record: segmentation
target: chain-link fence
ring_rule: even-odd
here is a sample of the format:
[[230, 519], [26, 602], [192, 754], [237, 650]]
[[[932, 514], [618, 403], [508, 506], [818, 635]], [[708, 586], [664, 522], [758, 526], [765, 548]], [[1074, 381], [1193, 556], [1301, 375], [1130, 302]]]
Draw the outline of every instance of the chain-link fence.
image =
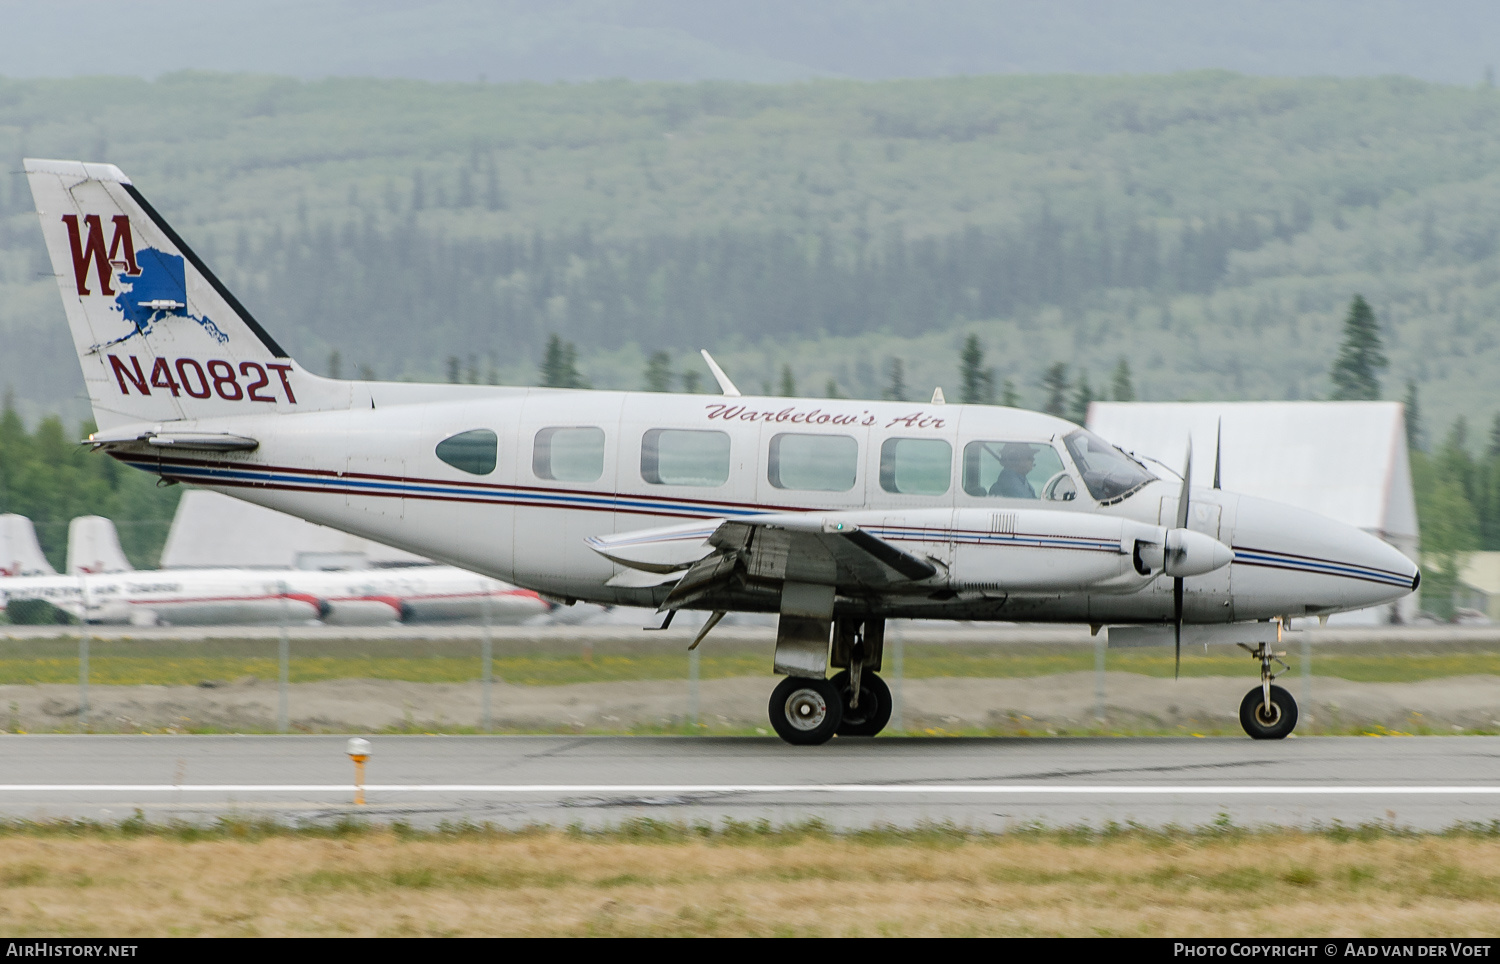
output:
[[[765, 704], [777, 680], [771, 671], [774, 631], [771, 625], [720, 625], [694, 653], [685, 648], [696, 632], [692, 625], [651, 633], [632, 625], [493, 628], [466, 626], [342, 629], [323, 626], [129, 629], [116, 627], [12, 626], [0, 629], [0, 728], [8, 731], [183, 732], [477, 732], [769, 733]], [[880, 672], [892, 688], [895, 707], [888, 733], [945, 734], [1239, 733], [1239, 701], [1258, 681], [1258, 664], [1235, 646], [1187, 649], [1176, 680], [1171, 648], [1111, 649], [1085, 627], [946, 626], [892, 621]], [[1488, 627], [1313, 629], [1285, 636], [1286, 668], [1278, 680], [1300, 703], [1299, 734], [1500, 732], [1500, 630]]]

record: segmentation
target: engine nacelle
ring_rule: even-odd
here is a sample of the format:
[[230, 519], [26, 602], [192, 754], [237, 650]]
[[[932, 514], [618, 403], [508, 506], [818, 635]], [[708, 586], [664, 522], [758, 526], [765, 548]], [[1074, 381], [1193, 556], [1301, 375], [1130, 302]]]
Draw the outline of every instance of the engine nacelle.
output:
[[1083, 513], [1031, 510], [1000, 513], [959, 510], [954, 513], [952, 563], [949, 568], [949, 585], [956, 590], [993, 590], [1014, 593], [1052, 593], [1081, 591], [1114, 594], [1134, 593], [1145, 587], [1162, 571], [1160, 566], [1142, 571], [1135, 560], [1137, 544], [1165, 545], [1165, 529], [1128, 519]]
[[1206, 574], [1227, 565], [1232, 561], [1233, 553], [1230, 547], [1205, 534], [1183, 528], [1175, 528], [1167, 531], [1164, 558], [1164, 571], [1170, 577], [1186, 577]]

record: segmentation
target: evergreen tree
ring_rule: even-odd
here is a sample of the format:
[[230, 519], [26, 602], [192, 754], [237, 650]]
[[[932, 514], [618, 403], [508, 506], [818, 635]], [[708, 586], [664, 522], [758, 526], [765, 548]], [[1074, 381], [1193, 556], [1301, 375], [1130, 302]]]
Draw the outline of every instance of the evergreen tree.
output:
[[1132, 374], [1127, 360], [1122, 355], [1115, 369], [1112, 380], [1112, 388], [1113, 400], [1121, 402], [1132, 402], [1136, 400], [1136, 395], [1133, 383]]
[[779, 394], [783, 397], [795, 397], [797, 393], [795, 379], [789, 364], [784, 364], [780, 375]]
[[1500, 413], [1497, 413], [1492, 420], [1488, 443], [1486, 450], [1486, 456], [1491, 459], [1500, 457]]
[[549, 338], [542, 363], [540, 367], [541, 380], [543, 387], [570, 388], [584, 388], [589, 387], [577, 368], [577, 353], [575, 345], [554, 333]]
[[841, 399], [845, 397], [841, 392], [836, 379], [829, 376], [825, 388], [825, 397], [832, 399]]
[[1475, 494], [1474, 487], [1475, 463], [1469, 448], [1467, 419], [1460, 414], [1455, 420], [1437, 453], [1436, 463], [1441, 479], [1455, 482], [1460, 486], [1466, 498], [1472, 501]]
[[671, 368], [671, 358], [669, 353], [664, 350], [659, 350], [649, 356], [644, 373], [645, 391], [664, 393], [672, 391], [673, 375]]
[[1048, 368], [1042, 379], [1042, 386], [1046, 399], [1042, 411], [1062, 418], [1067, 416], [1067, 394], [1069, 386], [1066, 363], [1056, 362]]
[[681, 379], [684, 393], [690, 394], [694, 394], [698, 393], [700, 385], [701, 377], [698, 371], [690, 369], [682, 373]]
[[336, 349], [330, 353], [328, 364], [328, 377], [335, 379], [341, 379], [341, 353]]
[[904, 377], [904, 366], [901, 359], [893, 357], [888, 360], [886, 368], [886, 382], [882, 390], [882, 398], [888, 400], [907, 401], [907, 390]]
[[456, 384], [460, 382], [460, 359], [455, 355], [447, 358], [446, 366], [447, 372], [447, 380], [449, 383]]
[[1021, 408], [1022, 401], [1013, 381], [1008, 378], [1003, 382], [1001, 404], [1006, 407]]
[[1376, 319], [1369, 305], [1360, 295], [1355, 294], [1344, 323], [1344, 340], [1330, 373], [1334, 385], [1333, 400], [1377, 400], [1380, 396], [1379, 375], [1388, 364], [1383, 348]]
[[977, 335], [971, 333], [967, 338], [960, 354], [961, 386], [959, 401], [966, 404], [994, 404], [994, 370], [984, 368], [984, 350]]
[[1081, 425], [1085, 424], [1090, 406], [1094, 398], [1087, 371], [1082, 371], [1075, 389], [1068, 417], [1077, 424]]
[[1404, 415], [1406, 436], [1409, 452], [1419, 451], [1423, 449], [1420, 409], [1417, 385], [1413, 379], [1408, 379], [1406, 395], [1404, 399]]

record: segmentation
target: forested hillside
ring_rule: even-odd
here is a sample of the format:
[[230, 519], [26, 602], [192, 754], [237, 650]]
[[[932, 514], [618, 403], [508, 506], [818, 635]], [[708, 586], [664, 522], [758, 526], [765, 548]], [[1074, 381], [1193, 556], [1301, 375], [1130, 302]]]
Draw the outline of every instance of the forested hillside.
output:
[[[1500, 280], [1500, 93], [1403, 80], [1279, 80], [1204, 73], [1144, 78], [1004, 77], [874, 83], [491, 85], [176, 74], [154, 83], [123, 79], [0, 82], [0, 153], [15, 171], [23, 154], [102, 158], [118, 162], [305, 364], [324, 370], [332, 353], [385, 377], [443, 378], [456, 357], [461, 375], [530, 381], [548, 334], [574, 340], [594, 385], [639, 386], [648, 352], [685, 359], [703, 345], [747, 386], [775, 385], [785, 364], [802, 388], [874, 395], [890, 358], [902, 358], [913, 395], [954, 380], [958, 344], [975, 331], [1026, 404], [1041, 404], [1041, 374], [1056, 360], [1099, 381], [1125, 356], [1144, 398], [1305, 398], [1323, 396], [1341, 310], [1356, 290], [1371, 302], [1388, 340], [1391, 385], [1417, 380], [1432, 424], [1488, 417], [1500, 350], [1491, 316]], [[0, 189], [0, 381], [15, 389], [23, 412], [86, 415], [23, 177]]]

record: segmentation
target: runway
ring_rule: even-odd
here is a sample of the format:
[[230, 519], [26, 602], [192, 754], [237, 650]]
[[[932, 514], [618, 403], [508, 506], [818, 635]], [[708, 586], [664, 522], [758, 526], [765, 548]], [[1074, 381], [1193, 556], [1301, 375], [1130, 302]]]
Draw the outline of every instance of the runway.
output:
[[358, 817], [417, 826], [463, 821], [513, 827], [537, 824], [603, 827], [639, 818], [691, 823], [765, 820], [778, 825], [816, 818], [841, 829], [943, 822], [979, 829], [1121, 823], [1197, 826], [1228, 819], [1241, 826], [1303, 826], [1378, 822], [1425, 830], [1500, 819], [1500, 737], [1295, 738], [1275, 744], [1236, 739], [910, 739], [838, 740], [819, 748], [793, 748], [774, 739], [686, 737], [501, 736], [376, 736], [366, 773], [367, 806], [354, 807], [354, 770], [342, 737], [1, 735], [0, 816], [12, 819], [74, 818], [115, 822], [141, 811], [149, 820], [203, 823], [234, 815], [306, 824]]

